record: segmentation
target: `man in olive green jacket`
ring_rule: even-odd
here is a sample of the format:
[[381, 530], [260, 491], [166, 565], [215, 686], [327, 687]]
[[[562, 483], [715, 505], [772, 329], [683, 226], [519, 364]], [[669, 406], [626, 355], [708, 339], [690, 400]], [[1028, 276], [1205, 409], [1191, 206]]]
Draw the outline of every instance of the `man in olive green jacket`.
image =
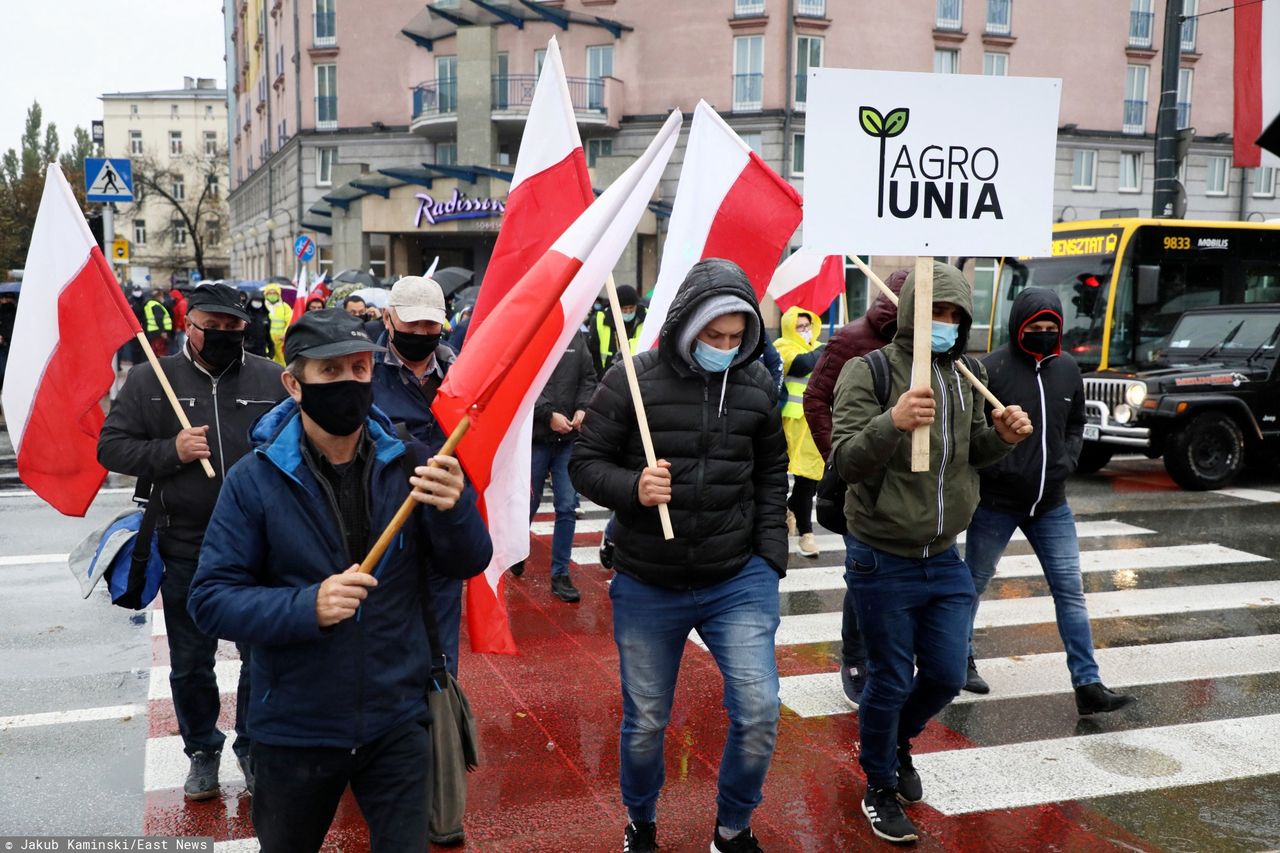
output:
[[[982, 399], [955, 367], [965, 350], [972, 319], [972, 290], [958, 269], [934, 263], [931, 388], [910, 389], [914, 326], [914, 274], [902, 288], [897, 335], [882, 351], [888, 368], [888, 405], [881, 405], [873, 372], [866, 358], [851, 359], [842, 370], [834, 393], [832, 455], [841, 478], [849, 485], [844, 508], [852, 540], [846, 582], [855, 600], [868, 652], [868, 678], [860, 706], [861, 763], [869, 784], [861, 807], [877, 836], [899, 843], [917, 839], [916, 830], [898, 803], [918, 803], [923, 797], [921, 782], [911, 763], [910, 742], [959, 692], [966, 680], [968, 620], [975, 594], [971, 577], [955, 546], [956, 536], [967, 527], [980, 498], [977, 470], [998, 461], [1033, 430], [1025, 412], [1013, 405], [993, 414], [994, 427], [987, 424]], [[911, 431], [924, 424], [930, 427], [930, 471], [912, 474], [910, 462]], [[975, 360], [968, 365], [981, 379], [985, 373]]]

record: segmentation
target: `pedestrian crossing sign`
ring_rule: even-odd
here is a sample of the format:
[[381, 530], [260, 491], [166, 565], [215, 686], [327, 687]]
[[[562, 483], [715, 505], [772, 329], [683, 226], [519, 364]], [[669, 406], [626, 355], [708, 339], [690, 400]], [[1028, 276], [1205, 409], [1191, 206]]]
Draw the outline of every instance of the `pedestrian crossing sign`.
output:
[[131, 161], [127, 158], [85, 158], [86, 200], [90, 202], [128, 202], [133, 201]]

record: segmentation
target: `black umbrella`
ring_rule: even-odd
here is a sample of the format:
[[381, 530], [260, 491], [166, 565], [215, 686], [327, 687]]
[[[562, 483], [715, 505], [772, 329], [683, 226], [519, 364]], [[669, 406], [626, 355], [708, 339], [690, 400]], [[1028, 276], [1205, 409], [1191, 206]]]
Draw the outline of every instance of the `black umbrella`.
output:
[[435, 271], [431, 276], [441, 287], [443, 294], [447, 297], [471, 282], [474, 277], [473, 271], [458, 267], [449, 267]]
[[375, 277], [369, 273], [358, 269], [348, 269], [335, 276], [333, 280], [337, 283], [354, 283], [358, 284], [362, 287], [380, 287], [379, 283]]
[[478, 298], [480, 288], [478, 285], [464, 288], [453, 295], [453, 303], [455, 310], [460, 310], [466, 306], [474, 306]]

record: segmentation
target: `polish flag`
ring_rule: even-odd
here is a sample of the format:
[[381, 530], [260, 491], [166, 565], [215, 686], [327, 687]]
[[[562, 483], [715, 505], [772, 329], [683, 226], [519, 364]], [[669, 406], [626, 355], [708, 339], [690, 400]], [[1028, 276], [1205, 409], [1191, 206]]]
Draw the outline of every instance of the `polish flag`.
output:
[[104, 416], [100, 403], [114, 381], [113, 354], [141, 330], [110, 267], [93, 238], [70, 187], [57, 164], [50, 163], [27, 258], [7, 368], [2, 401], [9, 434], [16, 452], [19, 475], [39, 496], [65, 515], [84, 516], [107, 475], [97, 461], [97, 444]]
[[821, 315], [844, 290], [845, 284], [843, 257], [839, 255], [824, 256], [801, 250], [791, 255], [776, 269], [766, 294], [771, 297], [783, 312], [796, 306]]
[[[471, 415], [471, 426], [456, 454], [480, 497], [480, 507], [489, 525], [496, 556], [482, 577], [468, 583], [468, 626], [474, 651], [516, 653], [503, 594], [503, 572], [528, 549], [529, 467], [512, 463], [530, 450], [530, 435], [516, 426], [528, 423], [536, 401], [572, 337], [628, 243], [657, 186], [676, 143], [682, 122], [680, 111], [674, 111], [645, 151], [550, 247], [495, 307], [479, 329], [469, 329], [465, 348], [450, 369], [433, 402], [432, 411], [443, 430], [450, 434], [465, 415]], [[520, 517], [518, 528], [499, 528], [494, 519]]]
[[637, 347], [642, 350], [654, 346], [673, 299], [689, 270], [701, 259], [716, 257], [734, 261], [744, 270], [759, 299], [763, 296], [784, 250], [802, 218], [800, 195], [755, 154], [704, 100], [695, 109], [658, 276]]
[[1275, 2], [1258, 2], [1254, 0], [1235, 0], [1234, 20], [1235, 65], [1234, 80], [1234, 121], [1233, 144], [1234, 164], [1238, 167], [1269, 166], [1280, 169], [1280, 156], [1259, 146], [1256, 142], [1266, 129], [1280, 120], [1280, 9]]

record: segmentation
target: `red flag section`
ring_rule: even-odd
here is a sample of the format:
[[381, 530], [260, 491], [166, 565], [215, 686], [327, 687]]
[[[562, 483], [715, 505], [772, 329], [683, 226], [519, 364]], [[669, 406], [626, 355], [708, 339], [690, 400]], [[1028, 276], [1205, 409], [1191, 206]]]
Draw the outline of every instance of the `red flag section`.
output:
[[820, 314], [826, 311], [833, 301], [844, 291], [845, 283], [843, 259], [840, 255], [821, 256], [800, 250], [792, 255], [778, 267], [769, 285], [767, 293], [784, 312], [794, 306]]
[[84, 516], [107, 474], [96, 459], [97, 443], [104, 416], [100, 403], [114, 380], [113, 355], [141, 329], [99, 247], [95, 243], [69, 185], [56, 163], [49, 167], [28, 254], [3, 393], [3, 405], [21, 479], [41, 497], [65, 515]]
[[1235, 0], [1234, 17], [1234, 112], [1233, 145], [1234, 165], [1239, 167], [1280, 166], [1280, 157], [1262, 149], [1257, 142], [1268, 126], [1280, 119], [1280, 8], [1273, 2], [1262, 3], [1255, 0]]

